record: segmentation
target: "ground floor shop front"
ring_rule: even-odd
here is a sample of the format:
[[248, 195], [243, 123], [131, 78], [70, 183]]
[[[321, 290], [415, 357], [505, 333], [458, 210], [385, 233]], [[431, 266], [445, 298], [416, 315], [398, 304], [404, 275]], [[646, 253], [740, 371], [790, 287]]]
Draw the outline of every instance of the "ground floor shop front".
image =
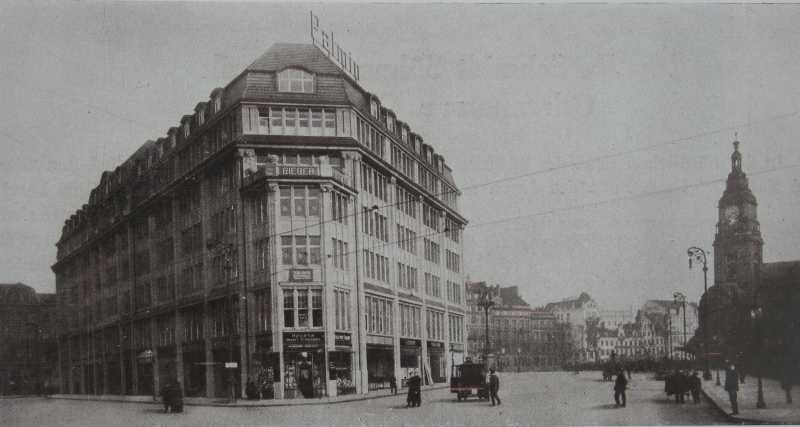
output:
[[[72, 358], [68, 346], [61, 353], [59, 376], [60, 392], [67, 394], [158, 395], [162, 385], [175, 380], [180, 381], [184, 396], [235, 399], [310, 399], [372, 392], [391, 388], [394, 383], [399, 389], [405, 386], [406, 379], [416, 374], [423, 378], [423, 385], [447, 382], [452, 365], [463, 360], [463, 347], [453, 343], [448, 347], [444, 342], [386, 337], [366, 344], [359, 349], [350, 333], [337, 332], [329, 337], [325, 331], [313, 332], [281, 332], [279, 351], [273, 351], [272, 335], [253, 337], [248, 343], [240, 337], [199, 340], [162, 346], [130, 348], [118, 352], [91, 354], [87, 357]], [[249, 349], [250, 356], [243, 358], [242, 354]]]

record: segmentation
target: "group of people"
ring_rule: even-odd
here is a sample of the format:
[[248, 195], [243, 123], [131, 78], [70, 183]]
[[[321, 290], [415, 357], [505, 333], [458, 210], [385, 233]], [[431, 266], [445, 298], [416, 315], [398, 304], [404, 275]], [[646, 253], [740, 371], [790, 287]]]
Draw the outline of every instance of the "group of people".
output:
[[675, 395], [675, 403], [685, 403], [685, 398], [686, 394], [691, 394], [694, 403], [700, 403], [700, 394], [702, 383], [697, 371], [694, 371], [691, 375], [686, 371], [680, 370], [676, 370], [665, 378], [665, 392], [669, 395]]
[[[412, 371], [410, 376], [406, 380], [406, 384], [408, 388], [407, 403], [407, 407], [419, 407], [421, 404], [421, 388], [422, 380], [416, 371]], [[496, 374], [495, 369], [490, 369], [490, 373], [488, 383], [489, 393], [492, 405], [493, 406], [502, 404], [498, 394], [499, 388], [499, 378]], [[396, 394], [396, 382], [394, 376], [391, 379], [391, 388], [392, 394]]]

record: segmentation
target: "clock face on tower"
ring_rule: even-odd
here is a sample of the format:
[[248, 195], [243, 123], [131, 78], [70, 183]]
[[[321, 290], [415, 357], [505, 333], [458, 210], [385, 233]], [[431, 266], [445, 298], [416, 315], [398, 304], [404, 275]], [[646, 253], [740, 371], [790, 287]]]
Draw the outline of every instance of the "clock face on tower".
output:
[[726, 222], [730, 225], [735, 224], [739, 219], [740, 211], [737, 206], [730, 206], [724, 209], [724, 218]]

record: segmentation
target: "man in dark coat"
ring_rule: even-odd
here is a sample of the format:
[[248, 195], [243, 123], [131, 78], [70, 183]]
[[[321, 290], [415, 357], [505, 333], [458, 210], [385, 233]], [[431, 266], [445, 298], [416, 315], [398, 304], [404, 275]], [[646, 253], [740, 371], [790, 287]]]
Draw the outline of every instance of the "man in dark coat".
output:
[[676, 403], [685, 403], [685, 394], [688, 390], [688, 379], [686, 375], [683, 371], [677, 371], [673, 380], [674, 381], [673, 388], [674, 386], [675, 399]]
[[697, 371], [694, 371], [692, 375], [689, 379], [689, 387], [692, 395], [693, 401], [696, 404], [700, 403], [700, 393], [702, 386], [702, 384]]
[[626, 407], [626, 393], [625, 393], [628, 382], [622, 369], [617, 373], [617, 377], [614, 386], [614, 398], [617, 406]]
[[496, 374], [494, 369], [490, 369], [490, 378], [489, 382], [490, 390], [490, 396], [493, 407], [495, 404], [500, 405], [501, 401], [498, 395], [499, 385], [499, 379]]
[[407, 407], [419, 407], [421, 404], [421, 379], [415, 371], [407, 381], [408, 391], [407, 403]]
[[735, 367], [732, 363], [726, 371], [724, 387], [728, 393], [732, 409], [731, 415], [738, 415], [738, 404], [737, 395], [739, 388], [739, 377]]

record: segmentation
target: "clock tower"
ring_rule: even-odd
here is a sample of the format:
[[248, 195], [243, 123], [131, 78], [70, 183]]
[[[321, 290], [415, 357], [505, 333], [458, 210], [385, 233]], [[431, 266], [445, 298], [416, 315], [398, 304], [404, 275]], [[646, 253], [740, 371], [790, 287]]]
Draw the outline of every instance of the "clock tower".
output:
[[762, 260], [763, 242], [757, 217], [757, 202], [749, 187], [746, 175], [742, 169], [742, 156], [739, 150], [739, 141], [733, 141], [734, 151], [731, 156], [731, 171], [728, 176], [724, 192], [718, 203], [718, 221], [714, 244], [714, 276], [715, 284], [733, 284], [741, 291], [748, 293], [754, 289]]

